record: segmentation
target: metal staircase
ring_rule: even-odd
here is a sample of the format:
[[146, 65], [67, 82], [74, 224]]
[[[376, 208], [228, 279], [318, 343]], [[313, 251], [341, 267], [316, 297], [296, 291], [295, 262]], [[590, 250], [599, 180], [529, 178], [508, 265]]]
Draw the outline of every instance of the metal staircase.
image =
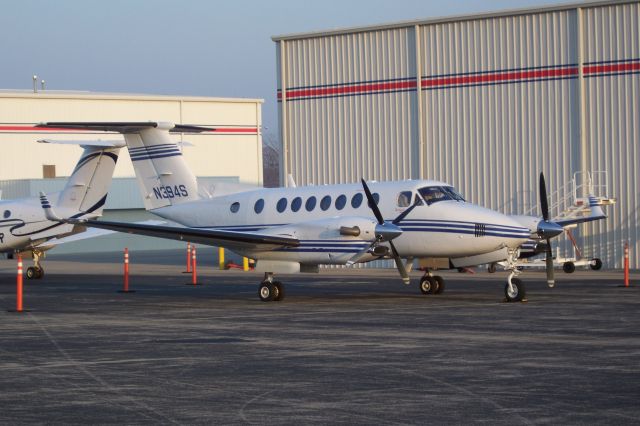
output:
[[[597, 205], [602, 206], [615, 204], [616, 200], [608, 196], [608, 181], [606, 171], [594, 171], [592, 172], [577, 172], [573, 174], [572, 180], [553, 192], [549, 193], [549, 204], [551, 213], [557, 212], [552, 220], [562, 220], [573, 219], [590, 215], [590, 209], [589, 196], [595, 198]], [[537, 215], [538, 206], [536, 204], [524, 213], [527, 215]]]

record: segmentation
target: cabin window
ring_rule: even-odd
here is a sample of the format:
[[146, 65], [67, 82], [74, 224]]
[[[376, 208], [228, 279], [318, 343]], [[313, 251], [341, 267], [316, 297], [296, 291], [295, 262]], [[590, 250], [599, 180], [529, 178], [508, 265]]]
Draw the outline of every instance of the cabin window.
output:
[[315, 208], [316, 204], [316, 197], [314, 196], [310, 196], [312, 197], [308, 198], [305, 204], [305, 207], [307, 211], [311, 211]]
[[9, 210], [5, 210], [3, 214], [3, 216], [5, 219], [10, 217], [11, 215], [11, 211]]
[[[372, 196], [373, 199], [375, 204], [378, 205], [379, 203], [380, 196], [379, 193], [373, 193]], [[368, 203], [369, 207], [373, 207], [369, 204], [371, 203]]]
[[234, 202], [230, 207], [230, 211], [233, 213], [237, 213], [239, 211], [240, 207], [240, 203], [238, 202]]
[[360, 204], [361, 206], [363, 200], [363, 196], [362, 193], [357, 193], [352, 197], [351, 201], [351, 205], [354, 209], [360, 207]]
[[291, 209], [294, 213], [295, 212], [299, 211], [302, 205], [302, 201], [301, 197], [296, 197], [292, 200], [291, 205]]
[[398, 207], [407, 207], [411, 204], [412, 192], [410, 191], [403, 191], [398, 195], [397, 204]]
[[277, 211], [280, 213], [284, 212], [284, 211], [287, 207], [287, 199], [285, 198], [281, 198], [277, 203]]
[[328, 195], [323, 197], [320, 203], [320, 206], [323, 211], [326, 211], [331, 206], [331, 202], [332, 202], [331, 196]]
[[335, 201], [335, 206], [337, 210], [341, 210], [345, 207], [347, 199], [345, 195], [341, 194], [343, 195], [338, 196]]
[[254, 210], [256, 214], [260, 214], [263, 211], [264, 207], [264, 199], [260, 199], [256, 201], [254, 206]]

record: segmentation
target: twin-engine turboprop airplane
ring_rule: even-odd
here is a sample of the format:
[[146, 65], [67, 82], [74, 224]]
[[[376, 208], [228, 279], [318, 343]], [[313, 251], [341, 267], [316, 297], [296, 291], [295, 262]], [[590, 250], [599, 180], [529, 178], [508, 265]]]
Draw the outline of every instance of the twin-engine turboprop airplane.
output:
[[[120, 148], [126, 144], [121, 141], [57, 141], [56, 143], [78, 144], [84, 146], [84, 151], [62, 191], [53, 197], [55, 208], [67, 217], [74, 219], [86, 219], [100, 216], [107, 197]], [[46, 242], [55, 238], [58, 243], [60, 238], [86, 231], [85, 227], [78, 224], [47, 220], [42, 210], [41, 203], [37, 197], [0, 201], [0, 253], [31, 252], [35, 265], [27, 268], [26, 275], [29, 279], [43, 278], [44, 272], [40, 259], [44, 251], [54, 247]]]
[[[418, 180], [332, 185], [252, 190], [208, 198], [198, 194], [196, 179], [187, 166], [180, 150], [170, 137], [169, 132], [200, 132], [212, 129], [158, 122], [135, 123], [46, 123], [38, 126], [123, 133], [147, 210], [184, 226], [184, 228], [101, 221], [57, 215], [43, 195], [43, 207], [48, 219], [117, 231], [225, 247], [237, 253], [257, 260], [256, 269], [265, 273], [259, 288], [259, 296], [262, 301], [281, 300], [284, 296], [284, 286], [273, 278], [275, 273], [316, 272], [321, 264], [348, 265], [392, 257], [405, 284], [409, 284], [408, 270], [414, 258], [437, 258], [446, 260], [446, 267], [463, 267], [506, 260], [506, 270], [510, 271], [505, 288], [507, 301], [520, 301], [525, 295], [524, 285], [516, 276], [519, 272], [516, 265], [520, 245], [532, 237], [548, 239], [562, 232], [561, 226], [540, 218], [532, 229], [506, 215], [469, 203], [450, 185], [440, 181]], [[444, 280], [427, 269], [420, 281], [420, 290], [426, 294], [438, 294], [444, 290]], [[409, 259], [406, 265], [401, 258]]]

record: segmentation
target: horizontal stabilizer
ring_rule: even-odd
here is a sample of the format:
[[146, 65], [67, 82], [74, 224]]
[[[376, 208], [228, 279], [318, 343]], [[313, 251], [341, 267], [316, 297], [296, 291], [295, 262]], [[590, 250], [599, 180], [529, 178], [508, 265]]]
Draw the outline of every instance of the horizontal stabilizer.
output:
[[155, 128], [161, 130], [166, 130], [172, 133], [198, 133], [210, 131], [215, 131], [215, 128], [211, 128], [199, 126], [177, 124], [166, 122], [47, 122], [38, 124], [34, 127], [43, 128], [65, 130], [65, 129], [76, 130], [115, 132], [125, 134], [133, 134], [141, 132], [142, 130]]
[[62, 140], [46, 139], [42, 139], [37, 141], [40, 143], [56, 144], [69, 145], [78, 145], [87, 147], [106, 148], [120, 148], [126, 146], [125, 140]]

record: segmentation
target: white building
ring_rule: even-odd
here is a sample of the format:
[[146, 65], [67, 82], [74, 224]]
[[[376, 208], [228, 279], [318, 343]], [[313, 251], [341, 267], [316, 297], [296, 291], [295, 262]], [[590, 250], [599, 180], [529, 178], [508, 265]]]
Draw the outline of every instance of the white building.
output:
[[[617, 204], [607, 208], [609, 219], [581, 227], [576, 233], [585, 256], [600, 256], [608, 267], [621, 267], [623, 243], [630, 242], [632, 268], [640, 268], [640, 230], [638, 208], [640, 201], [640, 3], [636, 0], [587, 2], [568, 5], [418, 21], [273, 37], [277, 45], [279, 117], [282, 146], [281, 182], [290, 172], [298, 184], [354, 182], [363, 177], [370, 179], [434, 178], [454, 184], [471, 201], [510, 214], [525, 213], [538, 204], [538, 173], [544, 171], [552, 197], [551, 203], [557, 214], [562, 208], [563, 194], [572, 192], [566, 185], [576, 176], [579, 185], [587, 172], [606, 171], [594, 176], [595, 184], [607, 184], [605, 195], [617, 198]], [[560, 241], [561, 254], [570, 255], [569, 243]]]
[[[82, 149], [72, 145], [37, 144], [37, 139], [119, 139], [121, 135], [84, 132], [55, 132], [39, 130], [33, 127], [36, 123], [51, 121], [164, 121], [210, 127], [212, 131], [205, 134], [172, 135], [178, 141], [184, 141], [183, 155], [197, 177], [199, 184], [210, 192], [219, 181], [262, 186], [263, 175], [262, 156], [261, 113], [262, 100], [195, 97], [107, 94], [83, 92], [41, 91], [37, 93], [22, 91], [0, 91], [0, 144], [2, 151], [0, 158], [0, 189], [3, 199], [37, 196], [39, 191], [51, 192], [61, 189], [80, 156]], [[108, 220], [145, 220], [153, 217], [144, 211], [142, 199], [135, 181], [133, 168], [127, 150], [122, 150], [115, 170], [113, 185], [108, 197], [104, 215]], [[100, 237], [100, 244], [90, 240], [58, 247], [56, 252], [98, 250], [121, 250], [126, 243], [130, 248], [142, 249], [180, 247], [184, 245], [171, 241], [121, 235]]]

